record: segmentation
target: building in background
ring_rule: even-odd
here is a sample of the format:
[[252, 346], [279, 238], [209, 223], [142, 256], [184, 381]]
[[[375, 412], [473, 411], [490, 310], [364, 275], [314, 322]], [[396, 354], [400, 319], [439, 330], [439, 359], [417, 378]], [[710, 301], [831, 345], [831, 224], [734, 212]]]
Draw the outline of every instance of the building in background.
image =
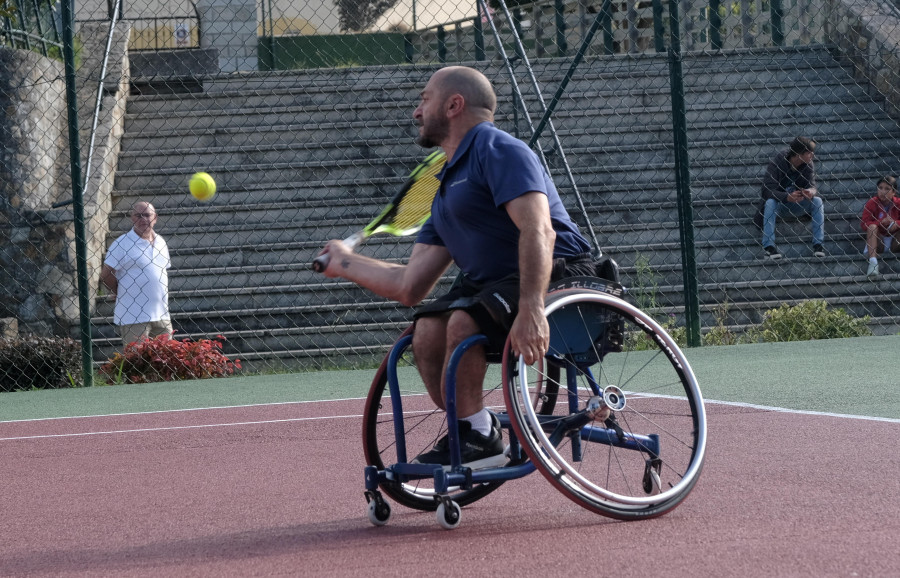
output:
[[[122, 0], [122, 18], [133, 22], [131, 48], [137, 50], [164, 50], [199, 46], [198, 19], [195, 4], [203, 3], [236, 6], [246, 2], [254, 4], [256, 9], [259, 35], [287, 36], [341, 34], [338, 9], [334, 0], [315, 0], [304, 2], [288, 0], [175, 0]], [[477, 10], [476, 0], [461, 0], [458, 4], [439, 0], [398, 0], [397, 4], [380, 17], [370, 31], [422, 28], [473, 16]], [[111, 0], [76, 0], [76, 22], [84, 22], [108, 19]]]

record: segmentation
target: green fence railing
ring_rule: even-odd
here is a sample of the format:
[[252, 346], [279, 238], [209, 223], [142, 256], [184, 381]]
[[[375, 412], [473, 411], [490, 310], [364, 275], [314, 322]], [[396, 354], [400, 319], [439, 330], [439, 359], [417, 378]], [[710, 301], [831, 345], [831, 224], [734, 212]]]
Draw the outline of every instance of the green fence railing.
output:
[[57, 3], [53, 0], [3, 0], [0, 4], [0, 44], [19, 49], [34, 50], [44, 55], [55, 54], [58, 58], [62, 47], [60, 21], [57, 11]]

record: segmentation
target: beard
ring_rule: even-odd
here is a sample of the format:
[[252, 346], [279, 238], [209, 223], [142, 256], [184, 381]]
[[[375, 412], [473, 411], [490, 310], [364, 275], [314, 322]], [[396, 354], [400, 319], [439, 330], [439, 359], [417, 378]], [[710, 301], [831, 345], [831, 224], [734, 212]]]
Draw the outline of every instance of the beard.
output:
[[420, 130], [415, 142], [423, 148], [432, 148], [440, 146], [449, 133], [449, 121], [446, 119], [436, 119], [429, 121], [423, 120], [419, 126]]

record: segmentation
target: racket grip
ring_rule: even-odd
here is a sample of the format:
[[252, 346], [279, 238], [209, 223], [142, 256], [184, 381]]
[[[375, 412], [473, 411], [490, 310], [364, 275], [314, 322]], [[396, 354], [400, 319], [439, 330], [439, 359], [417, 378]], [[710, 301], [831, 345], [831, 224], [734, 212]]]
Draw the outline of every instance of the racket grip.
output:
[[330, 261], [330, 257], [327, 253], [323, 255], [321, 255], [312, 261], [311, 265], [311, 269], [316, 272], [319, 273], [323, 272], [327, 267]]
[[[330, 255], [326, 253], [317, 257], [311, 264], [311, 269], [316, 272], [320, 273], [326, 270], [330, 261]], [[344, 243], [348, 248], [352, 250], [359, 246], [364, 241], [366, 237], [363, 233], [354, 233], [354, 234], [345, 239]]]

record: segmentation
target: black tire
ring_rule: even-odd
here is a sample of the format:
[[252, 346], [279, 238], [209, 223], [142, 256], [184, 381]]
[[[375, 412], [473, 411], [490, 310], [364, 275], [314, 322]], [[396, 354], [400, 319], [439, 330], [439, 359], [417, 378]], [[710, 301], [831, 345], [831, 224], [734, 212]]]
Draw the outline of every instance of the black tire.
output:
[[[398, 365], [399, 381], [402, 390], [407, 456], [408, 460], [429, 449], [447, 432], [445, 412], [434, 407], [415, 369], [415, 361], [410, 347], [403, 353]], [[397, 462], [397, 449], [394, 432], [393, 415], [387, 376], [388, 356], [375, 374], [366, 402], [363, 419], [363, 442], [367, 464], [376, 467], [380, 471]], [[433, 487], [433, 478], [409, 480], [405, 483], [387, 481], [380, 485], [381, 490], [398, 503], [414, 509], [434, 512], [438, 505]], [[503, 481], [475, 484], [471, 489], [452, 488], [448, 496], [461, 507], [480, 499], [499, 487]], [[490, 406], [492, 401], [502, 405], [499, 381], [496, 386], [485, 390], [485, 405]], [[410, 328], [402, 336], [411, 334]]]
[[[573, 389], [563, 384], [556, 407], [550, 412], [534, 411], [536, 393], [546, 388], [546, 382], [554, 378], [542, 369], [545, 363], [528, 366], [508, 350], [504, 353], [504, 392], [512, 428], [528, 455], [548, 481], [576, 503], [588, 509], [616, 519], [631, 520], [661, 516], [682, 502], [696, 483], [703, 465], [706, 442], [706, 420], [702, 397], [693, 372], [674, 340], [649, 316], [625, 302], [602, 291], [586, 289], [566, 289], [547, 295], [546, 308], [551, 329], [551, 348], [548, 356], [562, 363], [568, 362], [576, 382]], [[612, 385], [622, 391], [608, 388], [610, 404], [623, 395], [627, 403], [619, 410], [607, 414], [603, 403], [592, 420], [557, 428], [563, 419], [584, 415], [589, 402], [603, 399], [602, 390]], [[662, 479], [659, 491], [646, 492], [645, 488], [656, 488], [645, 480], [650, 463]], [[652, 434], [659, 437], [659, 456], [652, 449]]]

